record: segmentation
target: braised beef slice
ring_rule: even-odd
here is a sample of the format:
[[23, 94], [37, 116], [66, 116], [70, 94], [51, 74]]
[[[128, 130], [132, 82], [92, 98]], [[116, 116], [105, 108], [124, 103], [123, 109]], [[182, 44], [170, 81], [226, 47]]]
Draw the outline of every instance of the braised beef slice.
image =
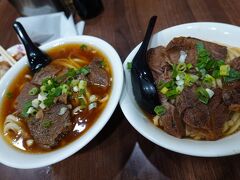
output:
[[196, 88], [195, 86], [194, 86], [190, 88], [186, 87], [179, 96], [178, 95], [176, 99], [176, 103], [175, 103], [177, 108], [178, 108], [179, 113], [181, 114], [188, 108], [194, 107], [192, 106], [197, 103], [198, 103], [198, 101], [197, 97], [194, 92]]
[[183, 123], [179, 113], [178, 114], [177, 108], [173, 105], [167, 102], [163, 102], [165, 103], [163, 104], [167, 111], [165, 112], [167, 113], [162, 116], [161, 115], [161, 119], [164, 131], [165, 131], [170, 134], [176, 137], [180, 137], [178, 138], [185, 136], [185, 131]]
[[228, 106], [225, 105], [222, 98], [222, 90], [218, 88], [214, 90], [214, 96], [210, 100], [209, 104], [206, 105], [197, 100], [196, 89], [195, 87], [192, 87], [185, 89], [179, 96], [176, 101], [176, 105], [178, 108], [179, 113], [181, 113], [183, 120], [186, 124], [188, 126], [188, 130], [198, 130], [202, 133], [205, 133], [204, 137], [208, 140], [212, 140], [217, 139], [222, 135], [222, 128], [224, 123], [230, 119], [230, 114], [228, 110]]
[[[207, 105], [204, 104], [200, 102], [197, 98], [196, 92], [196, 88], [195, 87], [191, 87], [187, 90], [184, 90], [182, 94], [180, 96], [177, 101], [178, 104], [177, 105], [179, 108], [179, 112], [182, 113], [183, 121], [190, 126], [196, 128], [205, 128], [207, 123], [209, 120], [209, 114]], [[181, 98], [184, 97], [186, 98]]]
[[[148, 50], [147, 55], [147, 59], [148, 65], [153, 75], [154, 80], [156, 85], [161, 81], [166, 82], [171, 80], [171, 65], [168, 63], [171, 63], [165, 48], [162, 46], [158, 46], [160, 47], [153, 48]], [[158, 93], [160, 102], [161, 101], [166, 101], [166, 98], [160, 93]]]
[[170, 70], [171, 70], [170, 60], [167, 53], [166, 54], [166, 49], [162, 46], [158, 46], [160, 47], [153, 48], [148, 50], [147, 55], [147, 59], [149, 67], [153, 75], [155, 82], [157, 83], [161, 80], [165, 82], [171, 80], [171, 74]]
[[211, 117], [211, 121], [209, 125], [208, 124], [209, 130], [210, 128], [213, 133], [210, 135], [213, 135], [209, 138], [216, 139], [222, 136], [222, 130], [223, 126], [226, 121], [230, 120], [230, 115], [231, 115], [228, 109], [228, 106], [224, 104], [222, 97], [222, 90], [218, 88], [214, 90], [214, 95], [211, 99], [208, 105], [210, 117]]
[[104, 68], [101, 67], [101, 61], [98, 59], [94, 59], [88, 66], [90, 70], [90, 72], [87, 76], [88, 80], [90, 84], [99, 86], [100, 87], [105, 87], [103, 88], [110, 86], [110, 81], [109, 76], [107, 72]]
[[33, 84], [40, 85], [42, 84], [42, 80], [46, 79], [47, 78], [52, 78], [58, 76], [56, 75], [62, 71], [64, 71], [67, 69], [61, 66], [51, 64], [47, 66], [41, 69], [41, 70], [34, 74], [32, 81], [31, 81]]
[[225, 60], [227, 55], [227, 48], [224, 46], [220, 45], [210, 42], [204, 41], [199, 39], [188, 37], [177, 37], [179, 38], [175, 38], [171, 41], [169, 43], [166, 48], [170, 58], [173, 63], [177, 63], [180, 55], [180, 50], [187, 52], [186, 63], [189, 63], [196, 64], [197, 60], [196, 44], [200, 42], [202, 42], [207, 50], [208, 50], [214, 59], [218, 60], [220, 59]]
[[232, 104], [240, 104], [240, 82], [236, 81], [234, 82], [232, 82], [224, 85], [223, 90], [222, 97], [225, 104], [229, 106]]
[[40, 147], [47, 148], [55, 147], [62, 138], [66, 134], [72, 129], [72, 124], [70, 120], [70, 111], [68, 110], [62, 115], [57, 114], [60, 112], [61, 108], [67, 108], [67, 106], [63, 104], [56, 104], [47, 110], [43, 111], [43, 115], [42, 119], [38, 119], [35, 117], [27, 121], [28, 126], [36, 144], [38, 144]]
[[194, 86], [190, 87], [186, 87], [183, 91], [176, 99], [176, 107], [178, 107], [178, 110], [182, 117], [184, 122], [190, 126], [196, 128], [201, 128], [205, 127], [206, 124], [209, 119], [208, 117], [209, 115], [207, 105], [204, 104], [199, 101], [196, 94], [196, 87]]
[[27, 82], [24, 86], [20, 92], [20, 93], [16, 99], [16, 109], [18, 112], [22, 112], [24, 105], [26, 102], [31, 101], [37, 97], [35, 94], [35, 96], [29, 95], [29, 92], [32, 88], [37, 87], [37, 86], [31, 83]]
[[231, 62], [230, 64], [231, 68], [236, 69], [234, 70], [240, 71], [240, 57], [236, 57], [238, 58], [234, 58]]

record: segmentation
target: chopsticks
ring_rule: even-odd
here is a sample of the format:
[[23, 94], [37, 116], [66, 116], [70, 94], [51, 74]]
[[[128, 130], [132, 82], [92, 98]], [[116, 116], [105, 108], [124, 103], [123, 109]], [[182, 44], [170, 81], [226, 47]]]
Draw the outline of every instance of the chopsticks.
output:
[[15, 59], [10, 55], [8, 53], [1, 45], [0, 48], [0, 53], [7, 62], [12, 66], [16, 63]]

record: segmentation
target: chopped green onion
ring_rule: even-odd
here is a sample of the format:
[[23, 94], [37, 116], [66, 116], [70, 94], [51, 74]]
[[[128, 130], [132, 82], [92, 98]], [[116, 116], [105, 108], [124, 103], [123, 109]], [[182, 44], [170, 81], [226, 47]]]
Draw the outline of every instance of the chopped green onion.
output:
[[178, 94], [182, 92], [184, 88], [184, 86], [177, 86], [176, 90], [178, 93]]
[[46, 86], [42, 85], [40, 88], [41, 92], [46, 92], [47, 91]]
[[132, 69], [132, 62], [127, 62], [127, 68], [128, 70]]
[[52, 85], [53, 83], [51, 79], [50, 79], [47, 81], [48, 85]]
[[164, 115], [166, 113], [166, 109], [163, 105], [159, 105], [155, 107], [154, 110], [155, 113], [160, 116]]
[[8, 99], [12, 99], [13, 97], [13, 93], [11, 92], [7, 92], [6, 96]]
[[209, 98], [212, 98], [214, 94], [214, 90], [213, 92], [212, 90], [208, 88], [204, 89], [206, 90], [209, 96]]
[[78, 86], [74, 86], [73, 88], [73, 92], [78, 92], [79, 90]]
[[204, 82], [210, 85], [215, 88], [216, 86], [216, 79], [212, 76], [208, 74], [204, 77], [203, 82]]
[[89, 110], [91, 110], [97, 107], [97, 103], [95, 102], [93, 102], [89, 104], [88, 109]]
[[105, 61], [102, 60], [98, 63], [100, 63], [101, 68], [104, 68], [106, 65]]
[[172, 66], [173, 71], [172, 72], [172, 78], [175, 79], [176, 78], [178, 74], [177, 66], [178, 65], [174, 64]]
[[192, 64], [188, 63], [186, 67], [188, 70], [192, 68], [193, 67]]
[[184, 63], [179, 63], [176, 68], [178, 72], [179, 71], [183, 71], [182, 72], [186, 71], [187, 67], [188, 66]]
[[63, 84], [62, 87], [62, 93], [66, 93], [65, 94], [68, 92], [69, 88], [70, 87], [66, 84]]
[[22, 116], [26, 118], [30, 115], [28, 114], [27, 113], [28, 109], [32, 106], [32, 101], [26, 101], [28, 102], [24, 103], [22, 112], [21, 113]]
[[54, 97], [52, 96], [48, 96], [47, 99], [46, 98], [43, 102], [45, 106], [46, 105], [48, 107], [49, 107], [54, 104]]
[[177, 89], [176, 88], [172, 90], [170, 90], [165, 94], [167, 98], [170, 98], [171, 99], [176, 97], [179, 93]]
[[222, 77], [220, 75], [220, 71], [218, 70], [213, 70], [212, 75], [215, 79], [216, 77], [216, 79]]
[[220, 75], [223, 76], [229, 76], [230, 66], [228, 65], [221, 65], [220, 68]]
[[80, 81], [78, 85], [79, 89], [85, 89], [87, 86], [87, 81], [85, 80], [80, 80]]
[[71, 70], [70, 68], [66, 74], [67, 77], [72, 77], [76, 76], [76, 72], [72, 67]]
[[90, 73], [90, 71], [89, 67], [85, 66], [86, 67], [81, 67], [81, 68], [77, 70], [77, 74], [88, 75], [86, 74]]
[[163, 94], [166, 94], [167, 93], [169, 89], [167, 87], [163, 87], [160, 92]]
[[39, 91], [40, 90], [36, 87], [32, 88], [28, 93], [28, 94], [34, 96], [32, 95], [37, 95]]
[[32, 99], [32, 105], [34, 108], [38, 108], [39, 104], [39, 100], [38, 99], [34, 99], [33, 101]]
[[230, 67], [229, 76], [225, 76], [224, 78], [224, 82], [231, 82], [236, 80], [240, 80], [240, 72], [235, 70], [231, 68]]
[[86, 94], [86, 90], [84, 89], [79, 89], [79, 94], [81, 95], [85, 95]]
[[192, 86], [194, 82], [195, 83], [199, 78], [197, 75], [191, 74], [186, 74], [185, 77], [184, 84], [187, 86]]
[[85, 109], [86, 107], [86, 103], [83, 97], [79, 97], [80, 105], [80, 109]]
[[41, 126], [42, 124], [42, 127], [46, 128], [50, 128], [52, 126], [53, 122], [50, 120], [43, 120]]
[[82, 50], [86, 50], [87, 49], [87, 45], [83, 44], [80, 46], [81, 51]]
[[27, 114], [32, 115], [36, 113], [37, 112], [35, 108], [33, 107], [29, 107], [28, 112], [27, 110]]
[[54, 94], [52, 94], [56, 97], [61, 95], [62, 93], [62, 88], [60, 86], [56, 88]]
[[206, 91], [207, 90], [202, 87], [198, 87], [196, 91], [197, 91], [197, 94], [199, 101], [205, 104], [208, 104], [208, 102], [210, 98], [208, 92]]
[[78, 85], [79, 81], [80, 80], [73, 79], [71, 82], [71, 86], [75, 86]]

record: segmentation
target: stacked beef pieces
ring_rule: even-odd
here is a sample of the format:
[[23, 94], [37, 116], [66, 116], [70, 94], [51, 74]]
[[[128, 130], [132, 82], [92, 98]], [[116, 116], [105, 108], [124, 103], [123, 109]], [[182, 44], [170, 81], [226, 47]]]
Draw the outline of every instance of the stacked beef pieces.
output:
[[[70, 110], [68, 104], [70, 104], [66, 95], [62, 95], [56, 99], [56, 103], [50, 107], [43, 110], [39, 110], [36, 115], [27, 119], [27, 124], [29, 128], [31, 134], [36, 144], [43, 148], [50, 148], [56, 146], [59, 142], [67, 133], [73, 129], [73, 123], [71, 120], [71, 115]], [[17, 110], [20, 114], [22, 112], [25, 103], [37, 98], [37, 94], [36, 96], [29, 95], [30, 90], [35, 87], [40, 87], [42, 81], [46, 78], [53, 78], [65, 74], [68, 70], [68, 69], [58, 65], [50, 64], [42, 69], [34, 75], [32, 80], [24, 85], [24, 86], [16, 100]], [[85, 77], [89, 84], [100, 86], [104, 88], [109, 86], [109, 75], [104, 69], [100, 67], [100, 60], [96, 59], [89, 64], [90, 73]], [[51, 120], [51, 126], [47, 127], [42, 126], [43, 120]], [[63, 114], [59, 115], [62, 108], [68, 108]]]
[[[224, 85], [223, 89], [217, 88], [214, 89], [214, 96], [207, 105], [199, 101], [195, 92], [196, 86], [194, 85], [190, 87], [185, 87], [181, 94], [177, 96], [174, 101], [169, 101], [159, 92], [159, 101], [163, 104], [167, 111], [160, 119], [161, 125], [166, 132], [176, 137], [184, 137], [189, 133], [198, 133], [202, 139], [213, 140], [219, 139], [222, 135], [222, 131], [224, 123], [230, 120], [231, 116], [234, 111], [239, 111], [240, 97], [240, 82], [237, 81]], [[214, 59], [219, 60], [225, 60], [227, 56], [227, 47], [213, 43], [189, 37], [180, 37], [172, 39], [166, 47], [161, 46], [148, 50], [148, 63], [154, 77], [155, 82], [157, 83], [161, 81], [167, 82], [171, 80], [172, 66], [169, 64], [177, 64], [180, 56], [180, 51], [186, 52], [187, 56], [185, 62], [190, 63], [194, 66], [197, 62], [197, 52], [196, 47], [197, 43], [201, 42], [209, 52]], [[230, 66], [236, 70], [240, 70], [240, 59], [236, 58], [231, 62]]]

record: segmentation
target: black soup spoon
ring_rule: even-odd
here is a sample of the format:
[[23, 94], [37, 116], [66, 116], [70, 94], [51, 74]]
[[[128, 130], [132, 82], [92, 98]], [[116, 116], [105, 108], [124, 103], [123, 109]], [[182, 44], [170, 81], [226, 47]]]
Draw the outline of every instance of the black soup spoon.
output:
[[43, 67], [50, 63], [51, 60], [49, 56], [48, 56], [37, 47], [31, 40], [27, 34], [24, 28], [21, 23], [20, 23], [16, 21], [13, 23], [13, 27], [16, 32], [18, 36], [22, 42], [25, 48], [28, 59], [30, 66], [32, 72], [34, 73], [41, 69]]
[[157, 89], [154, 83], [153, 76], [151, 72], [147, 63], [147, 50], [148, 46], [151, 36], [157, 17], [158, 16], [154, 16], [150, 19], [144, 39], [139, 49], [132, 62], [131, 74], [131, 78], [133, 90], [133, 93], [138, 104], [142, 109], [152, 114], [154, 114], [154, 107], [158, 105], [159, 105], [159, 103]]

